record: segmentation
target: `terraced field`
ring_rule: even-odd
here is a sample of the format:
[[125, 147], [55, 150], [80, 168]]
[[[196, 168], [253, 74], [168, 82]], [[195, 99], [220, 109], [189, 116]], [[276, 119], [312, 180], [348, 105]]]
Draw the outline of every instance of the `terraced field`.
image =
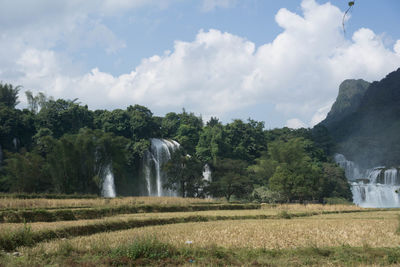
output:
[[[400, 235], [397, 234], [400, 210], [364, 209], [355, 206], [339, 205], [265, 205], [221, 203], [209, 200], [195, 200], [175, 198], [127, 198], [110, 200], [103, 199], [39, 200], [35, 203], [31, 200], [5, 201], [1, 212], [55, 212], [66, 209], [77, 210], [90, 210], [99, 216], [89, 219], [63, 220], [59, 218], [51, 222], [37, 220], [30, 223], [11, 223], [4, 219], [0, 225], [0, 266], [57, 265], [85, 266], [134, 265], [252, 265], [263, 264], [292, 266], [305, 265], [366, 265], [370, 264], [385, 265], [400, 263]], [[125, 211], [117, 214], [103, 213], [105, 209]]]

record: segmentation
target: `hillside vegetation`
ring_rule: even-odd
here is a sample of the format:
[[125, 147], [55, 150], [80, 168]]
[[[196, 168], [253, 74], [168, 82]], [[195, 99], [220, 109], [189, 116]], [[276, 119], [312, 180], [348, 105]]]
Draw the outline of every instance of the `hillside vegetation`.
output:
[[[169, 177], [161, 186], [173, 190], [183, 197], [212, 197], [238, 201], [253, 201], [274, 203], [283, 202], [326, 202], [330, 197], [351, 200], [351, 193], [342, 170], [334, 164], [328, 152], [332, 145], [326, 132], [317, 132], [310, 129], [291, 129], [287, 128], [267, 130], [264, 123], [250, 119], [244, 121], [237, 119], [225, 124], [213, 117], [206, 124], [201, 117], [184, 110], [180, 113], [171, 112], [162, 117], [156, 116], [145, 106], [135, 105], [122, 109], [93, 111], [75, 100], [53, 99], [40, 93], [36, 96], [27, 91], [28, 109], [18, 110], [19, 87], [0, 83], [0, 146], [3, 156], [0, 162], [0, 191], [22, 196], [30, 197], [39, 194], [56, 197], [68, 194], [79, 195], [86, 194], [101, 196], [103, 182], [110, 170], [113, 175], [117, 196], [139, 196], [148, 194], [147, 182], [143, 169], [145, 155], [151, 144], [151, 138], [173, 139], [180, 143], [180, 147], [171, 156], [172, 160], [160, 167]], [[203, 180], [203, 168], [207, 163], [212, 172], [212, 181]]]

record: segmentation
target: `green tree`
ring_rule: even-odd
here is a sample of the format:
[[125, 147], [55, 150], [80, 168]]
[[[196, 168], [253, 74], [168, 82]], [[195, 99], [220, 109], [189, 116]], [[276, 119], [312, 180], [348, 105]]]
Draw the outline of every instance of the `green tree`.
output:
[[40, 92], [39, 92], [35, 97], [31, 91], [27, 90], [25, 93], [28, 103], [29, 110], [33, 113], [36, 114], [40, 108], [44, 107], [49, 100], [52, 100], [52, 98], [47, 98], [47, 97], [44, 93]]
[[204, 196], [202, 188], [204, 187], [204, 183], [202, 175], [202, 163], [195, 157], [187, 155], [183, 150], [179, 149], [172, 153], [171, 158], [163, 167], [163, 170], [166, 171], [168, 177], [166, 182], [163, 186], [164, 188], [179, 192], [182, 197], [199, 197]]
[[199, 140], [196, 147], [196, 154], [202, 161], [215, 164], [221, 158], [227, 157], [230, 153], [231, 145], [228, 143], [226, 130], [225, 132], [224, 127], [221, 123], [215, 123], [211, 124], [206, 124], [208, 125], [202, 129], [204, 130], [200, 133]]
[[[35, 132], [34, 121], [34, 114], [33, 114], [27, 110], [22, 111], [17, 109], [11, 108], [4, 106], [0, 106], [0, 144], [2, 148], [10, 151], [14, 151], [22, 147], [30, 147], [31, 139]], [[17, 143], [17, 147], [14, 146], [14, 141], [18, 142]]]
[[201, 118], [196, 116], [192, 113], [187, 113], [184, 109], [182, 113], [178, 114], [179, 118], [179, 126], [177, 130], [175, 138], [178, 141], [188, 154], [194, 155], [196, 150], [196, 146], [199, 140], [199, 137], [202, 131], [203, 127], [203, 122]]
[[93, 130], [82, 128], [78, 134], [74, 135], [65, 135], [58, 140], [47, 157], [49, 165], [49, 170], [54, 181], [55, 191], [61, 193], [100, 193], [106, 168], [110, 166], [113, 172], [117, 172], [117, 166], [122, 167], [126, 161], [126, 145], [129, 141], [122, 137], [116, 137], [109, 133], [105, 133], [99, 130]]
[[127, 112], [129, 116], [129, 121], [133, 140], [137, 141], [141, 139], [147, 139], [156, 136], [159, 130], [153, 116], [152, 112], [147, 108], [143, 106], [137, 105], [127, 107]]
[[171, 113], [167, 113], [163, 119], [162, 117], [161, 127], [162, 137], [165, 138], [175, 138], [175, 137], [177, 134], [180, 124], [180, 116], [174, 112], [169, 112]]
[[127, 111], [119, 109], [116, 109], [112, 111], [104, 111], [100, 113], [97, 110], [95, 113], [95, 124], [99, 124], [98, 128], [111, 133], [128, 138], [132, 138], [132, 134], [133, 135], [130, 123], [130, 117]]
[[79, 129], [84, 127], [93, 128], [93, 113], [89, 111], [87, 106], [81, 106], [74, 101], [68, 100], [58, 99], [57, 101], [50, 100], [43, 106], [39, 112], [36, 117], [36, 125], [38, 129], [42, 128], [46, 128], [50, 129], [54, 136], [54, 137], [58, 138], [65, 134], [74, 134], [78, 133]]
[[252, 174], [254, 183], [258, 184], [259, 185], [267, 186], [270, 178], [273, 176], [279, 163], [268, 156], [268, 154], [264, 154], [259, 158], [255, 160], [256, 164], [249, 166], [248, 169], [249, 173]]
[[282, 194], [286, 197], [288, 201], [292, 201], [296, 200], [300, 201], [309, 200], [320, 200], [323, 188], [323, 173], [317, 162], [313, 162], [311, 157], [307, 154], [306, 149], [308, 145], [309, 141], [305, 140], [302, 138], [296, 138], [286, 141], [276, 141], [270, 144], [269, 149], [269, 154], [272, 160], [276, 161], [278, 165], [273, 175], [269, 180], [269, 188]]
[[15, 106], [19, 103], [18, 99], [18, 95], [19, 91], [21, 88], [21, 86], [17, 86], [15, 87], [11, 84], [4, 83], [0, 82], [0, 106], [3, 105], [9, 108], [15, 108]]
[[249, 119], [247, 123], [245, 123], [241, 120], [235, 120], [231, 123], [225, 126], [226, 136], [226, 141], [230, 146], [230, 151], [229, 155], [224, 156], [230, 158], [244, 160], [249, 163], [253, 163], [256, 158], [260, 157], [261, 153], [267, 149], [266, 145], [266, 141], [263, 129], [264, 127], [264, 122], [259, 122]]
[[225, 158], [227, 159], [220, 159], [214, 167], [213, 180], [209, 186], [208, 190], [211, 194], [216, 197], [225, 197], [229, 202], [233, 195], [238, 198], [244, 198], [248, 196], [253, 190], [253, 185], [250, 179], [246, 170], [247, 169], [247, 165], [246, 161]]
[[345, 175], [344, 170], [333, 163], [323, 163], [322, 165], [324, 180], [323, 189], [323, 193], [322, 193], [324, 197], [343, 198], [347, 200], [352, 200], [352, 195], [348, 181]]
[[17, 192], [37, 193], [44, 192], [48, 192], [52, 191], [52, 185], [50, 176], [48, 170], [48, 166], [45, 161], [41, 156], [34, 153], [26, 152], [20, 153], [11, 153], [7, 155], [7, 159], [5, 161], [5, 170], [6, 176], [4, 177], [2, 182], [4, 191]]

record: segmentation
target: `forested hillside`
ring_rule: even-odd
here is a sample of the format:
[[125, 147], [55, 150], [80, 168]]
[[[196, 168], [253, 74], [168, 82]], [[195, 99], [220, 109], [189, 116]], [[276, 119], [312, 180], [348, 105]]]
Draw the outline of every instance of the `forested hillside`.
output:
[[[367, 83], [359, 80], [350, 82], [351, 86], [341, 87], [339, 95], [328, 116], [320, 125], [326, 126], [334, 141], [337, 145], [335, 151], [342, 153], [348, 158], [356, 162], [361, 166], [365, 168], [370, 168], [376, 166], [400, 166], [400, 69], [397, 70], [391, 73], [379, 82], [374, 82], [365, 90]], [[345, 107], [341, 109], [336, 107]]]
[[[264, 123], [248, 119], [248, 121], [237, 120], [224, 124], [214, 117], [204, 124], [202, 118], [184, 110], [180, 113], [171, 112], [162, 117], [154, 116], [148, 108], [138, 105], [129, 106], [125, 109], [91, 111], [76, 100], [53, 99], [42, 94], [34, 95], [27, 91], [29, 107], [23, 110], [17, 109], [20, 88], [3, 82], [0, 86], [0, 142], [3, 158], [1, 162], [0, 191], [4, 192], [101, 194], [105, 173], [110, 165], [114, 175], [117, 195], [141, 195], [146, 182], [140, 174], [143, 163], [143, 157], [150, 145], [150, 138], [173, 139], [180, 143], [180, 148], [172, 156], [172, 160], [162, 168], [169, 175], [169, 179], [163, 186], [177, 191], [181, 196], [198, 197], [210, 196], [273, 202], [300, 201], [310, 200], [322, 202], [324, 198], [335, 197], [351, 199], [351, 194], [342, 170], [334, 164], [328, 154], [332, 147], [329, 137], [323, 128], [314, 130], [306, 129], [295, 130], [287, 128], [268, 130], [264, 129]], [[212, 171], [212, 181], [204, 181], [202, 174], [204, 164], [209, 164]]]

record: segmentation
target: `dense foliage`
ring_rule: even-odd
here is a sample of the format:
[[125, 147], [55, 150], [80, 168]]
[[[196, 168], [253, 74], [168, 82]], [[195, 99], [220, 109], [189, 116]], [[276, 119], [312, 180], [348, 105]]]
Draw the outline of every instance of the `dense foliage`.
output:
[[[125, 109], [105, 110], [92, 111], [75, 100], [53, 99], [41, 93], [35, 96], [27, 90], [28, 109], [21, 110], [17, 109], [19, 88], [8, 84], [0, 84], [0, 143], [3, 157], [0, 161], [0, 192], [80, 194], [101, 194], [102, 186], [106, 172], [110, 170], [114, 175], [118, 195], [141, 195], [146, 182], [140, 172], [143, 167], [143, 158], [150, 145], [150, 138], [174, 139], [180, 143], [180, 148], [172, 154], [172, 159], [161, 168], [169, 175], [164, 188], [174, 190], [184, 197], [224, 197], [229, 200], [234, 199], [242, 199], [271, 202], [298, 201], [321, 201], [327, 197], [352, 198], [343, 171], [330, 161], [329, 153], [332, 149], [332, 141], [325, 127], [294, 130], [288, 128], [265, 130], [264, 123], [250, 119], [243, 121], [238, 119], [226, 124], [221, 123], [217, 118], [211, 118], [204, 126], [202, 118], [184, 110], [180, 113], [171, 112], [162, 117], [154, 116], [148, 108], [138, 105], [130, 106]], [[212, 171], [212, 181], [203, 180], [203, 168], [206, 163]]]

